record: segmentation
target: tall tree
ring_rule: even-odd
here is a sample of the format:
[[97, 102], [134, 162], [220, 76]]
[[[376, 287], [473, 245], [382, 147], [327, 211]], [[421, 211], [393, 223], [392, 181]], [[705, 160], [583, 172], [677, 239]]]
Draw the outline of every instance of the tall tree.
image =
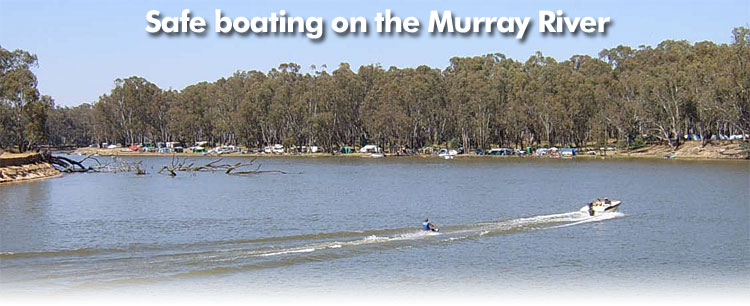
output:
[[0, 121], [3, 125], [0, 129], [0, 147], [6, 147], [15, 146], [20, 152], [36, 146], [44, 142], [47, 134], [45, 129], [47, 114], [47, 110], [53, 105], [51, 97], [41, 97], [37, 88], [37, 80], [31, 68], [37, 66], [37, 57], [29, 52], [21, 50], [10, 51], [0, 46]]

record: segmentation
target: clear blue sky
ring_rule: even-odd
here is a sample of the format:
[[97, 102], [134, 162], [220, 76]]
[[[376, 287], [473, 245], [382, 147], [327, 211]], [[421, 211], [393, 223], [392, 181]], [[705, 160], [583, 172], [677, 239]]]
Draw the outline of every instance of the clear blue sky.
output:
[[[144, 77], [161, 87], [179, 89], [199, 81], [213, 81], [239, 70], [268, 70], [285, 62], [294, 62], [306, 67], [325, 64], [332, 70], [341, 62], [349, 62], [355, 70], [360, 65], [378, 63], [384, 66], [413, 67], [423, 64], [444, 68], [452, 56], [468, 56], [499, 52], [518, 60], [524, 60], [538, 50], [561, 61], [575, 54], [596, 55], [600, 50], [622, 44], [631, 46], [654, 45], [665, 39], [684, 39], [692, 42], [709, 40], [720, 43], [730, 43], [732, 27], [750, 25], [750, 0], [680, 1], [639, 0], [635, 1], [406, 1], [256, 1], [250, 0], [228, 1], [76, 1], [0, 0], [0, 45], [7, 49], [23, 49], [39, 55], [39, 67], [35, 69], [41, 93], [53, 96], [58, 105], [75, 105], [85, 102], [92, 102], [112, 88], [114, 78], [136, 75]], [[377, 33], [355, 36], [337, 36], [328, 28], [324, 41], [314, 42], [303, 35], [258, 37], [253, 35], [222, 37], [213, 32], [214, 12], [218, 7], [231, 17], [267, 16], [282, 9], [286, 10], [288, 16], [317, 16], [325, 18], [328, 27], [335, 16], [362, 16], [371, 20], [376, 12], [391, 9], [399, 17], [414, 16], [418, 18], [423, 26], [418, 36], [382, 36]], [[523, 42], [511, 36], [433, 36], [426, 32], [430, 10], [451, 10], [456, 16], [506, 16], [531, 17], [533, 21]], [[568, 16], [610, 16], [613, 21], [606, 36], [567, 35], [561, 36], [544, 36], [538, 32], [538, 10], [564, 10]], [[152, 36], [145, 31], [147, 11], [155, 9], [168, 16], [176, 16], [185, 8], [206, 19], [209, 26], [206, 36]], [[374, 33], [374, 25], [371, 21], [369, 31]]]

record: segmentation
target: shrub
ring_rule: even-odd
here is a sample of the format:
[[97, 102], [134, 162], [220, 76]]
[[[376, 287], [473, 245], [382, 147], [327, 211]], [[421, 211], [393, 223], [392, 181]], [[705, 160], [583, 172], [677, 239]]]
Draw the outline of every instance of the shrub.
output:
[[634, 139], [630, 141], [629, 146], [626, 140], [622, 140], [618, 141], [617, 146], [620, 149], [625, 149], [629, 151], [630, 151], [642, 148], [646, 145], [645, 141], [642, 136], [638, 136], [634, 138]]

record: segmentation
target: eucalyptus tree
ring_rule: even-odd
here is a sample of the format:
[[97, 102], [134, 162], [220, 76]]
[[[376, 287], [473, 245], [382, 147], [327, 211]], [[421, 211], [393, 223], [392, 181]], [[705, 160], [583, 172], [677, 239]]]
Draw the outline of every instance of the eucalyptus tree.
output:
[[88, 103], [84, 103], [73, 107], [64, 107], [58, 106], [50, 109], [47, 121], [47, 131], [50, 133], [48, 139], [50, 144], [62, 146], [86, 146], [98, 142], [94, 133], [94, 120], [93, 116], [92, 105]]
[[0, 124], [0, 147], [9, 147], [14, 146], [20, 151], [24, 151], [45, 141], [46, 136], [45, 123], [47, 116], [47, 111], [52, 105], [52, 99], [48, 97], [41, 97], [37, 87], [37, 79], [31, 69], [37, 66], [37, 56], [23, 50], [17, 50], [11, 51], [0, 47]]
[[[634, 60], [637, 50], [622, 45], [615, 48], [602, 50], [598, 55], [612, 67], [611, 82], [602, 94], [605, 100], [603, 111], [603, 118], [607, 125], [617, 130], [619, 137], [624, 138], [627, 149], [631, 147], [631, 143], [643, 133], [642, 127], [645, 119], [644, 106], [645, 100], [640, 90], [640, 85], [641, 80]], [[604, 144], [609, 136], [605, 134], [600, 134], [600, 144]]]
[[209, 99], [212, 90], [213, 84], [206, 82], [202, 82], [187, 87], [180, 92], [172, 102], [169, 109], [169, 115], [171, 119], [169, 123], [169, 127], [172, 136], [172, 140], [188, 142], [203, 141], [214, 142], [213, 135], [214, 124], [208, 114], [212, 103]]
[[640, 75], [640, 86], [647, 102], [644, 106], [647, 114], [646, 119], [648, 123], [673, 150], [678, 147], [685, 132], [685, 123], [688, 112], [693, 106], [690, 95], [691, 75], [684, 69], [695, 57], [692, 47], [688, 42], [667, 40], [659, 44], [656, 48], [647, 47], [640, 49], [636, 57], [639, 65]]
[[143, 143], [148, 139], [154, 138], [154, 124], [156, 124], [156, 130], [160, 129], [158, 120], [155, 120], [157, 116], [150, 116], [148, 114], [167, 111], [164, 106], [160, 107], [160, 97], [163, 91], [154, 84], [141, 77], [134, 76], [124, 79], [115, 79], [115, 87], [107, 94], [101, 96], [95, 106], [95, 119], [103, 134], [103, 138], [109, 141], [127, 144]]
[[[558, 117], [561, 110], [555, 95], [555, 80], [560, 72], [556, 70], [557, 62], [554, 58], [544, 56], [540, 51], [531, 56], [524, 64], [523, 69], [526, 75], [526, 80], [522, 85], [519, 92], [520, 99], [525, 106], [525, 113], [527, 117], [527, 123], [531, 132], [531, 137], [535, 143], [541, 143], [541, 139], [545, 141], [550, 145], [554, 144], [555, 129], [558, 122]], [[539, 134], [543, 132], [544, 139]]]
[[736, 128], [744, 135], [750, 134], [750, 28], [744, 27], [737, 27], [732, 31], [733, 41], [729, 48], [728, 52], [722, 52], [722, 61], [728, 81], [726, 84], [729, 89], [725, 94], [731, 101], [734, 114], [732, 121], [735, 122]]
[[636, 48], [621, 46], [600, 51], [598, 58], [578, 54], [561, 62], [537, 52], [521, 63], [498, 53], [472, 57], [453, 57], [444, 69], [426, 67], [384, 69], [378, 64], [360, 66], [356, 72], [345, 62], [330, 73], [324, 65], [303, 73], [299, 64], [285, 63], [267, 72], [239, 71], [228, 77], [188, 86], [180, 90], [162, 89], [140, 77], [117, 79], [112, 89], [92, 104], [73, 108], [55, 107], [52, 98], [41, 96], [36, 88], [36, 79], [30, 69], [36, 65], [36, 57], [22, 50], [10, 51], [1, 48], [2, 77], [0, 81], [0, 147], [14, 146], [22, 150], [44, 143], [81, 145], [92, 142], [131, 143], [178, 140], [188, 142], [206, 140], [216, 143], [242, 144], [252, 147], [280, 143], [286, 146], [317, 145], [332, 153], [344, 146], [376, 143], [387, 149], [416, 148], [429, 145], [487, 149], [496, 144], [503, 146], [552, 145], [603, 145], [615, 139], [632, 149], [644, 139], [658, 140], [676, 150], [685, 135], [699, 134], [704, 146], [711, 140], [729, 134], [750, 134], [750, 29], [735, 28], [731, 45], [708, 42], [664, 41], [655, 47], [643, 46]]

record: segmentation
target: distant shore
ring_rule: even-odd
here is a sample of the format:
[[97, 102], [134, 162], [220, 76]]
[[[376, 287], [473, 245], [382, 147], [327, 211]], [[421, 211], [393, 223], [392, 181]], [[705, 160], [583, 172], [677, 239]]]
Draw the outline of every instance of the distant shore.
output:
[[[616, 150], [595, 150], [596, 154], [590, 155], [583, 152], [577, 154], [575, 158], [614, 158], [618, 159], [631, 158], [668, 159], [713, 160], [736, 160], [747, 159], [746, 155], [742, 150], [739, 143], [733, 143], [727, 142], [715, 144], [709, 144], [702, 148], [700, 141], [684, 142], [674, 153], [667, 145], [652, 145], [630, 151]], [[155, 156], [168, 157], [172, 156], [187, 157], [266, 157], [270, 158], [277, 157], [294, 157], [327, 158], [335, 157], [348, 158], [358, 157], [363, 158], [371, 157], [370, 153], [331, 154], [327, 153], [304, 153], [300, 154], [288, 153], [279, 154], [267, 153], [235, 153], [213, 154], [189, 153], [190, 152], [177, 153], [136, 152], [125, 150], [121, 148], [111, 149], [86, 147], [77, 149], [72, 153], [87, 155], [97, 154], [101, 156]], [[555, 158], [546, 156], [499, 156], [468, 154], [458, 154], [454, 158]], [[436, 154], [419, 154], [404, 156], [399, 156], [391, 154], [386, 154], [387, 157], [398, 157], [437, 158]]]

